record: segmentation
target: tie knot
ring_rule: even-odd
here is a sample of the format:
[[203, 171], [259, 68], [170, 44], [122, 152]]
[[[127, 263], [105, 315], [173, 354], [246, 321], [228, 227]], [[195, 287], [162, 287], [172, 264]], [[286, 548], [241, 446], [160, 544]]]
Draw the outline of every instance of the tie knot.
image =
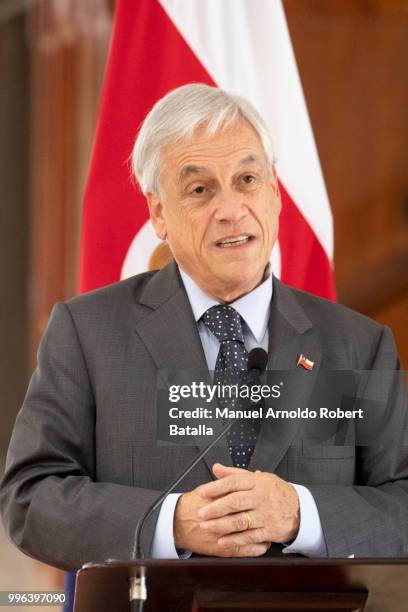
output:
[[224, 341], [244, 342], [244, 338], [242, 326], [242, 319], [238, 312], [232, 307], [228, 305], [218, 305], [210, 308], [206, 311], [202, 317], [202, 319], [211, 332], [213, 333], [220, 343]]

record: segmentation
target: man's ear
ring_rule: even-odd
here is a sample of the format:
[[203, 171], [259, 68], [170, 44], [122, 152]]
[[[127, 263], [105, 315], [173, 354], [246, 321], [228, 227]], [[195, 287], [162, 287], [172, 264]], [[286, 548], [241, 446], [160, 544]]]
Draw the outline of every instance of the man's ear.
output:
[[276, 169], [275, 165], [272, 165], [271, 172], [271, 185], [274, 193], [275, 199], [278, 205], [278, 214], [280, 214], [282, 205], [281, 202], [281, 197]]
[[165, 240], [167, 236], [166, 224], [163, 215], [163, 204], [160, 196], [154, 193], [147, 193], [146, 196], [148, 206], [151, 220], [156, 234], [159, 239]]

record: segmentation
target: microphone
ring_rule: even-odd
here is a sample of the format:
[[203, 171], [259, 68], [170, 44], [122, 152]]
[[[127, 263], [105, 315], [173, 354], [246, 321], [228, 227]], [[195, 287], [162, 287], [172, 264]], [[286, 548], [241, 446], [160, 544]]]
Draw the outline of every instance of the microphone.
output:
[[[230, 429], [239, 419], [234, 419], [201, 451], [197, 455], [180, 474], [175, 478], [149, 507], [141, 517], [138, 522], [135, 529], [131, 558], [132, 561], [145, 558], [143, 549], [141, 545], [141, 537], [143, 528], [146, 522], [150, 517], [160, 506], [166, 497], [170, 494], [201, 460]], [[248, 367], [247, 371], [249, 384], [259, 384], [260, 377], [265, 370], [268, 359], [267, 351], [257, 346], [248, 353]], [[140, 567], [140, 576], [133, 576], [130, 580], [130, 592], [131, 612], [142, 612], [144, 602], [147, 598], [145, 567]]]
[[248, 377], [250, 382], [258, 384], [261, 374], [265, 371], [268, 359], [268, 355], [266, 351], [259, 347], [255, 347], [257, 348], [252, 349], [248, 355]]

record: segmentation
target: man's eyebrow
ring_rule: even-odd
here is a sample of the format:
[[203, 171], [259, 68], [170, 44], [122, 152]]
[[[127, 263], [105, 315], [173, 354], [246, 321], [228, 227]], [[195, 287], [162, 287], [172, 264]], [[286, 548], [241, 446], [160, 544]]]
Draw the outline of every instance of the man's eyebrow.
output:
[[239, 161], [238, 165], [243, 166], [241, 165], [246, 165], [250, 163], [259, 163], [260, 161], [259, 157], [253, 154], [250, 154], [248, 155]]
[[200, 166], [191, 164], [183, 167], [181, 171], [179, 176], [180, 180], [187, 179], [190, 175], [195, 174], [201, 173], [202, 174], [208, 174], [210, 170], [204, 166]]

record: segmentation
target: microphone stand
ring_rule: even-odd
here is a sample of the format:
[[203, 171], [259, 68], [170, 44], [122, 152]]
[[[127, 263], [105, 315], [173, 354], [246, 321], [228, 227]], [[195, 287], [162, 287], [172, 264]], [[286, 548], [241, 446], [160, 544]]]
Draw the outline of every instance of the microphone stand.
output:
[[[160, 506], [169, 493], [176, 488], [178, 484], [182, 481], [201, 460], [217, 442], [219, 442], [222, 438], [239, 419], [234, 419], [193, 459], [181, 475], [180, 475], [170, 483], [153, 504], [149, 507], [145, 513], [139, 520], [135, 528], [134, 543], [131, 556], [132, 560], [141, 559], [145, 558], [143, 548], [141, 544], [141, 536], [143, 527], [145, 523], [150, 517]], [[142, 612], [144, 603], [147, 598], [145, 567], [141, 565], [139, 569], [140, 575], [130, 577], [130, 592], [131, 612]]]

